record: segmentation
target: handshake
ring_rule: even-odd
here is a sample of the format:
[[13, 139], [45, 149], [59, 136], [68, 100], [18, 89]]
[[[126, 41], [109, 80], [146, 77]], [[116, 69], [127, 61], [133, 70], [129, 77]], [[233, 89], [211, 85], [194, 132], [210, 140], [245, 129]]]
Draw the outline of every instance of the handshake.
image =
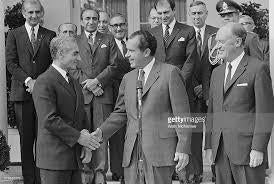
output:
[[95, 150], [100, 147], [100, 145], [102, 142], [102, 132], [98, 127], [95, 132], [89, 133], [89, 131], [85, 129], [84, 129], [80, 132], [80, 136], [77, 142], [81, 145], [83, 146], [81, 153], [80, 159], [81, 158], [83, 163], [89, 163], [91, 160], [92, 155], [92, 151]]

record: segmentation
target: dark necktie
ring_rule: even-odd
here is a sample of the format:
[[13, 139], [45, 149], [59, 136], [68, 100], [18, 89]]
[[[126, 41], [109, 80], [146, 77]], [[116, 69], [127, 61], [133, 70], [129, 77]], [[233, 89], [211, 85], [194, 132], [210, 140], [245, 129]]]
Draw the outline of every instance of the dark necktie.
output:
[[224, 90], [227, 91], [229, 83], [231, 79], [231, 72], [232, 66], [230, 62], [228, 65], [228, 72], [225, 83]]
[[124, 58], [127, 52], [126, 44], [125, 44], [124, 40], [121, 40], [122, 48]]
[[75, 92], [73, 81], [73, 80], [70, 74], [68, 73], [66, 73], [66, 75], [68, 78], [68, 82], [70, 86], [73, 90]]
[[164, 35], [164, 41], [166, 47], [167, 45], [167, 43], [170, 35], [169, 34], [169, 25], [166, 25], [166, 27]]
[[35, 50], [36, 44], [36, 39], [34, 29], [34, 27], [31, 27], [31, 42], [33, 49], [34, 50]]
[[199, 55], [200, 57], [201, 55], [202, 42], [201, 33], [201, 29], [198, 29], [197, 32], [197, 51]]

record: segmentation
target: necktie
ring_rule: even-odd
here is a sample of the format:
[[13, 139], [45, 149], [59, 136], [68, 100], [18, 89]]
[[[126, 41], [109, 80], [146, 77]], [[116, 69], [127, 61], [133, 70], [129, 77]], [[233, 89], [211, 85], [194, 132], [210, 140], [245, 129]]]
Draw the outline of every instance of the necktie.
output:
[[74, 87], [73, 80], [70, 74], [68, 73], [66, 73], [66, 75], [68, 78], [68, 82], [70, 86], [74, 91], [75, 93]]
[[124, 58], [127, 52], [126, 44], [125, 44], [124, 40], [121, 40], [122, 48]]
[[142, 86], [144, 86], [145, 82], [145, 71], [143, 69], [139, 69], [138, 72], [138, 80], [142, 82]]
[[34, 27], [31, 27], [31, 42], [33, 49], [34, 51], [35, 49], [36, 43], [36, 39], [34, 29]]
[[164, 41], [166, 47], [167, 45], [167, 43], [170, 35], [169, 34], [169, 27], [167, 24], [164, 36]]
[[93, 45], [94, 41], [92, 33], [90, 33], [88, 37], [88, 42], [90, 45], [91, 47]]
[[198, 29], [197, 32], [197, 51], [200, 56], [201, 56], [202, 41], [201, 34], [201, 29]]
[[232, 66], [230, 62], [228, 65], [228, 72], [225, 83], [224, 90], [226, 91], [228, 88], [229, 83], [231, 79], [231, 72]]

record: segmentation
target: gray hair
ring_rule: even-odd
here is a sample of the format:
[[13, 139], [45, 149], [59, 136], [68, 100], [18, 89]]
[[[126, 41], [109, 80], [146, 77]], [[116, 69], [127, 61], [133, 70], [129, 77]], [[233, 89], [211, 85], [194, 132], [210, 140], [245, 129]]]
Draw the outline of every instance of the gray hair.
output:
[[77, 38], [66, 36], [59, 36], [52, 39], [50, 45], [50, 50], [51, 56], [53, 60], [57, 60], [60, 56], [62, 56], [69, 50], [68, 46], [70, 43], [74, 43], [77, 44], [76, 39]]
[[25, 4], [29, 3], [30, 4], [35, 5], [33, 4], [37, 5], [36, 4], [40, 5], [40, 9], [43, 16], [44, 14], [44, 8], [40, 1], [38, 0], [24, 0], [22, 6], [21, 11], [24, 12], [25, 10]]

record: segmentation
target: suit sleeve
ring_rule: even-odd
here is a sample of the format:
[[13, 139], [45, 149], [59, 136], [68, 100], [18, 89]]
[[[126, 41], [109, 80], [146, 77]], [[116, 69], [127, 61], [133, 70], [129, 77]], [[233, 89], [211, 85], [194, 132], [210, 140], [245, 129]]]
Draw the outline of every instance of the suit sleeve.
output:
[[[206, 129], [205, 134], [205, 150], [208, 149], [212, 149], [212, 141], [211, 136], [212, 138], [213, 121], [213, 93], [212, 93], [214, 82], [213, 83], [214, 77], [211, 78], [209, 93], [209, 102], [208, 107], [207, 116], [205, 124]], [[213, 74], [214, 76], [214, 73]]]
[[103, 135], [103, 139], [104, 141], [108, 140], [111, 136], [126, 124], [127, 120], [127, 115], [126, 111], [124, 95], [125, 91], [125, 76], [122, 80], [119, 90], [119, 92], [115, 106], [114, 110], [102, 125], [99, 127], [102, 131]]
[[14, 78], [22, 83], [24, 83], [24, 82], [28, 76], [28, 74], [23, 70], [19, 64], [19, 58], [17, 51], [17, 47], [16, 36], [14, 35], [14, 31], [10, 31], [8, 34], [6, 42], [6, 62], [8, 71], [9, 71]]
[[50, 83], [52, 81], [50, 81], [43, 79], [38, 79], [35, 83], [33, 93], [33, 99], [35, 106], [39, 122], [41, 122], [45, 129], [46, 129], [53, 135], [59, 138], [66, 144], [71, 147], [75, 145], [77, 142], [80, 136], [80, 132], [78, 130], [68, 124], [72, 124], [72, 122], [67, 122], [59, 115], [58, 110], [56, 98], [57, 98], [53, 87]]
[[255, 78], [254, 90], [255, 94], [256, 114], [255, 127], [253, 135], [252, 145], [252, 149], [259, 151], [266, 151], [266, 150], [271, 133], [273, 125], [273, 113], [274, 109], [272, 85], [269, 69], [267, 65], [261, 65], [261, 66], [258, 71]]
[[118, 69], [117, 62], [114, 61], [117, 59], [117, 48], [114, 38], [110, 38], [109, 42], [110, 42], [109, 60], [109, 65], [96, 77], [103, 86], [104, 86], [111, 81], [112, 78], [116, 75], [117, 75]]
[[[184, 80], [179, 70], [180, 69], [174, 68], [171, 72], [169, 80], [169, 90], [171, 105], [174, 118], [175, 117], [190, 117], [190, 109], [189, 104], [188, 97], [184, 83]], [[176, 152], [184, 153], [189, 154], [191, 153], [191, 129], [189, 128], [182, 128], [178, 127], [174, 130], [176, 130], [178, 141], [176, 149]], [[182, 122], [186, 124], [188, 123], [184, 122]]]
[[187, 42], [186, 51], [186, 60], [182, 68], [182, 73], [185, 80], [188, 83], [189, 80], [191, 80], [192, 72], [193, 72], [196, 60], [198, 60], [197, 48], [196, 41], [195, 32], [194, 28], [192, 28], [189, 34], [189, 38]]

